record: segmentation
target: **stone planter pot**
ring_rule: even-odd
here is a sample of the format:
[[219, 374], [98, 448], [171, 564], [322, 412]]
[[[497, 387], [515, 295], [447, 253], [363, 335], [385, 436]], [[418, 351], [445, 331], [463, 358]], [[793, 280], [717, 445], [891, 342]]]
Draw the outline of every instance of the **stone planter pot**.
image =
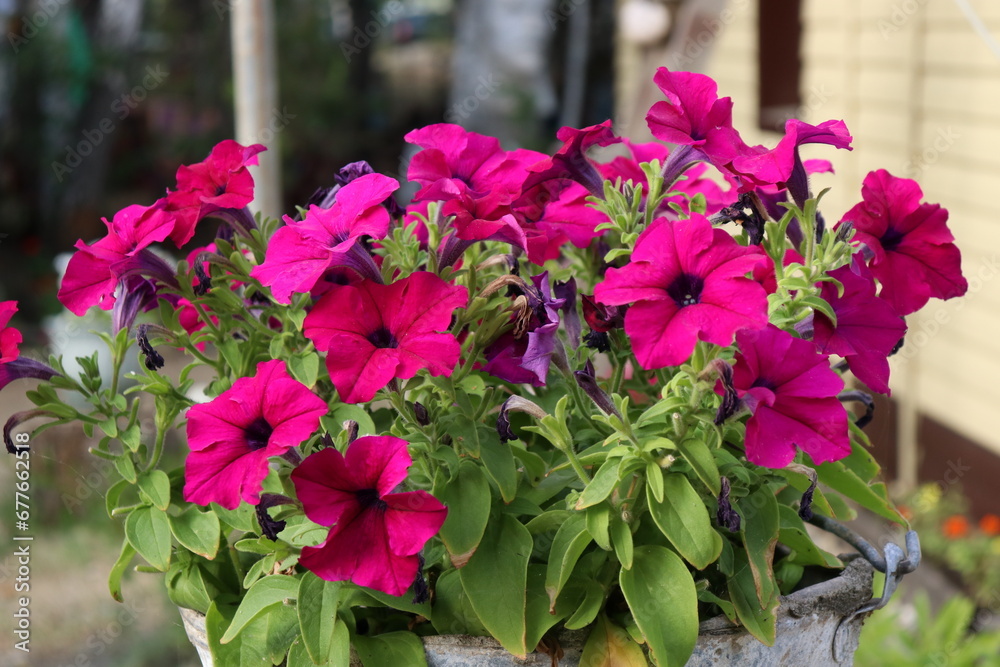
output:
[[[742, 667], [766, 667], [795, 664], [817, 667], [842, 667], [852, 665], [862, 625], [868, 614], [854, 614], [872, 595], [872, 566], [861, 557], [850, 562], [841, 575], [782, 597], [778, 615], [775, 646], [769, 647], [762, 644], [742, 629], [721, 616], [702, 622], [695, 651], [687, 664], [691, 667], [715, 667], [721, 665], [738, 665]], [[448, 635], [427, 637], [424, 642], [429, 667], [520, 667], [527, 666], [550, 667], [553, 661], [549, 655], [533, 653], [525, 660], [517, 660], [491, 638]], [[205, 636], [204, 615], [182, 608], [181, 613], [189, 637], [197, 649], [205, 667], [213, 667]], [[559, 664], [566, 667], [578, 667], [586, 632], [572, 632], [560, 638], [564, 654]], [[355, 659], [351, 667], [362, 664]]]

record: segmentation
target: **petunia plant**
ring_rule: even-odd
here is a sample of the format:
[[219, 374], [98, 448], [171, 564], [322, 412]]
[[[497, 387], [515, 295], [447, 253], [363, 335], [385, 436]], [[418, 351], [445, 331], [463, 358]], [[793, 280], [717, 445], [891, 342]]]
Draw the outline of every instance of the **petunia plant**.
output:
[[[80, 423], [96, 455], [115, 464], [106, 497], [108, 514], [124, 526], [121, 556], [110, 568], [110, 594], [121, 600], [121, 577], [131, 568], [163, 572], [171, 601], [203, 614], [215, 664], [347, 665], [352, 648], [366, 665], [425, 665], [420, 637], [435, 634], [490, 635], [517, 657], [544, 646], [551, 654], [564, 630], [593, 629], [617, 640], [587, 642], [583, 663], [683, 665], [694, 649], [700, 620], [722, 614], [766, 644], [775, 641], [775, 610], [810, 566], [837, 572], [843, 562], [813, 543], [805, 523], [852, 519], [857, 505], [907, 527], [887, 494], [862, 427], [870, 419], [871, 391], [889, 394], [890, 356], [904, 343], [907, 317], [932, 299], [956, 298], [967, 290], [945, 208], [924, 202], [916, 182], [876, 170], [859, 185], [861, 202], [828, 226], [808, 175], [832, 170], [833, 149], [851, 150], [852, 138], [842, 120], [812, 125], [792, 119], [774, 148], [746, 145], [732, 124], [732, 104], [705, 75], [660, 69], [655, 80], [665, 96], [647, 116], [655, 142], [639, 145], [616, 136], [610, 123], [559, 130], [554, 153], [503, 149], [498, 140], [445, 123], [414, 130], [405, 139], [417, 147], [407, 176], [419, 186], [411, 201], [396, 200], [399, 183], [362, 162], [348, 165], [301, 207], [278, 220], [251, 216], [252, 166], [263, 147], [224, 141], [201, 163], [180, 167], [174, 188], [160, 200], [119, 210], [97, 242], [79, 241], [57, 296], [77, 316], [95, 307], [113, 312], [105, 340], [113, 373], [103, 377], [95, 356], [77, 360], [83, 370], [71, 374], [58, 357], [42, 362], [21, 355], [22, 335], [9, 325], [17, 304], [0, 302], [0, 389], [16, 381], [36, 408], [8, 416], [2, 433], [9, 452], [48, 446], [42, 432], [53, 424]], [[206, 228], [219, 230], [210, 246], [192, 247]], [[141, 371], [123, 374], [126, 359], [138, 357]]]

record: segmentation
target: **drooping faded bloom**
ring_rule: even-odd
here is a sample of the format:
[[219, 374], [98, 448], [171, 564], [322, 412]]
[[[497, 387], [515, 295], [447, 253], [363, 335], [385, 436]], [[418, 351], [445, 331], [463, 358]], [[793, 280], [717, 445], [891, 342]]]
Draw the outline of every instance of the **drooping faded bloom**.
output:
[[758, 249], [741, 246], [723, 230], [713, 228], [705, 217], [695, 213], [690, 219], [678, 221], [657, 219], [639, 238], [629, 264], [620, 269], [609, 269], [605, 281], [595, 287], [595, 301], [607, 305], [633, 304], [625, 314], [625, 330], [632, 342], [636, 358], [643, 367], [649, 369], [680, 365], [689, 358], [699, 339], [724, 346], [731, 344], [734, 333], [743, 328], [762, 328], [767, 322], [767, 298], [763, 288], [745, 275], [765, 259]]
[[395, 180], [380, 174], [370, 174], [358, 178], [340, 189], [332, 206], [327, 209], [312, 205], [302, 222], [286, 215], [283, 219], [287, 224], [276, 232], [270, 242], [264, 263], [250, 271], [252, 276], [271, 288], [274, 298], [281, 303], [289, 303], [291, 292], [305, 293], [310, 291], [332, 266], [348, 266], [369, 279], [381, 279], [369, 254], [359, 243], [364, 235], [380, 240], [386, 236], [391, 218], [382, 203], [399, 187]]
[[165, 198], [167, 208], [176, 222], [170, 237], [180, 248], [193, 237], [198, 220], [215, 211], [221, 209], [241, 209], [253, 200], [254, 181], [247, 167], [258, 164], [257, 154], [267, 149], [262, 144], [255, 144], [245, 147], [233, 140], [224, 140], [215, 146], [205, 160], [199, 163], [180, 166], [176, 172], [177, 190], [169, 192]]
[[186, 459], [184, 497], [186, 501], [206, 505], [212, 501], [228, 509], [235, 509], [242, 500], [254, 505], [258, 503], [263, 481], [268, 474], [268, 458], [279, 456], [308, 439], [318, 427], [320, 418], [327, 410], [326, 402], [289, 375], [282, 360], [274, 360], [258, 364], [255, 376], [239, 378], [231, 387], [210, 402], [193, 406], [187, 412], [187, 438], [191, 452]]
[[919, 202], [924, 194], [914, 180], [894, 177], [883, 169], [868, 173], [863, 184], [861, 202], [846, 212], [838, 226], [850, 221], [856, 231], [853, 241], [866, 245], [874, 255], [868, 265], [882, 287], [879, 296], [889, 302], [899, 315], [904, 316], [921, 309], [930, 298], [950, 299], [967, 293], [968, 285], [961, 271], [961, 254], [947, 225], [948, 212], [939, 205]]
[[[806, 452], [816, 464], [838, 460], [850, 454], [847, 411], [836, 396], [844, 387], [843, 380], [830, 367], [827, 355], [818, 353], [813, 342], [797, 338], [769, 324], [766, 328], [752, 331], [744, 330], [736, 334], [737, 351], [733, 377], [733, 385], [742, 403], [752, 414], [746, 425], [745, 447], [748, 460], [755, 464], [771, 468], [784, 468], [794, 459], [797, 448]], [[722, 394], [723, 388], [717, 385], [716, 392]]]
[[120, 281], [127, 276], [141, 275], [166, 283], [176, 283], [175, 271], [147, 248], [152, 243], [165, 240], [174, 228], [174, 218], [163, 210], [163, 199], [151, 206], [131, 205], [117, 212], [111, 222], [103, 220], [108, 230], [108, 235], [89, 246], [79, 239], [76, 245], [77, 251], [69, 261], [58, 295], [60, 302], [76, 315], [81, 316], [94, 304], [105, 310], [110, 310], [115, 302], [115, 291]]
[[336, 448], [328, 447], [309, 456], [290, 475], [307, 518], [314, 522], [331, 528], [324, 542], [315, 547], [304, 546], [299, 563], [319, 577], [329, 581], [351, 581], [356, 584], [396, 596], [402, 595], [417, 578], [419, 567], [418, 554], [428, 540], [438, 532], [447, 515], [447, 508], [425, 490], [392, 493], [405, 479], [412, 460], [407, 450], [407, 441], [390, 436], [364, 436], [350, 443], [344, 456]]
[[394, 378], [409, 379], [424, 367], [433, 375], [450, 375], [458, 361], [461, 346], [447, 330], [454, 310], [467, 305], [467, 291], [465, 287], [451, 285], [430, 272], [418, 272], [385, 286], [366, 280], [356, 285], [333, 285], [305, 319], [304, 332], [319, 350], [327, 352], [326, 363], [331, 379], [343, 401], [353, 403], [368, 401]]
[[814, 330], [813, 339], [821, 352], [843, 356], [854, 375], [874, 391], [889, 394], [889, 364], [887, 358], [906, 332], [906, 325], [889, 303], [875, 296], [875, 283], [868, 269], [860, 263], [856, 254], [854, 261], [856, 266], [844, 266], [829, 273], [843, 284], [844, 294], [839, 296], [837, 287], [831, 282], [823, 282], [821, 295], [832, 307], [837, 317], [836, 325], [818, 310], [815, 314], [813, 324]]

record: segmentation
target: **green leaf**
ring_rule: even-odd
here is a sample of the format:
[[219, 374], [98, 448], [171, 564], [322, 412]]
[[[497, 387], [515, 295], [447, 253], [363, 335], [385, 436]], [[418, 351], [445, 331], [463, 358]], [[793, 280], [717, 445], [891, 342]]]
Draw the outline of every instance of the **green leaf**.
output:
[[246, 643], [257, 641], [263, 636], [266, 651], [272, 665], [278, 665], [282, 663], [292, 642], [299, 634], [298, 618], [295, 609], [290, 606], [280, 605], [274, 605], [268, 609], [266, 613], [260, 615], [246, 627], [243, 637]]
[[[564, 624], [567, 629], [579, 629], [585, 627], [591, 623], [603, 607], [605, 602], [606, 592], [598, 581], [591, 579], [583, 583], [584, 598], [577, 608]], [[575, 581], [571, 580], [569, 586], [573, 585]]]
[[105, 498], [106, 512], [110, 518], [115, 518], [112, 513], [119, 505], [119, 501], [123, 493], [132, 486], [127, 480], [122, 479], [116, 482], [109, 487], [106, 493]]
[[453, 569], [445, 572], [438, 578], [435, 587], [435, 601], [430, 619], [436, 631], [440, 634], [463, 634], [477, 636], [484, 636], [489, 634], [473, 608], [465, 592], [458, 571]]
[[411, 632], [397, 631], [371, 636], [355, 635], [353, 642], [364, 667], [391, 667], [395, 666], [418, 667], [426, 667], [427, 663], [423, 645], [418, 636]]
[[137, 552], [126, 539], [122, 545], [122, 550], [111, 570], [108, 581], [109, 590], [113, 598], [118, 602], [122, 602], [121, 582], [123, 574], [127, 569]]
[[662, 502], [656, 501], [651, 488], [647, 486], [647, 501], [653, 520], [674, 547], [684, 558], [698, 569], [703, 569], [718, 558], [722, 548], [722, 539], [712, 525], [706, 506], [693, 488], [685, 475], [676, 473], [667, 473], [664, 478], [664, 497]]
[[157, 508], [165, 512], [170, 505], [170, 481], [165, 471], [154, 469], [138, 475], [137, 482], [140, 492], [140, 498], [146, 499]]
[[299, 582], [295, 577], [284, 575], [272, 575], [263, 578], [256, 582], [247, 592], [241, 602], [231, 623], [220, 641], [224, 644], [233, 640], [245, 626], [258, 617], [269, 607], [281, 604], [287, 599], [297, 599]]
[[116, 457], [114, 463], [120, 475], [126, 480], [132, 484], [136, 484], [137, 480], [137, 475], [134, 463], [130, 455], [126, 453]]
[[896, 523], [907, 525], [906, 520], [898, 512], [889, 497], [885, 484], [881, 482], [870, 485], [848, 466], [860, 467], [864, 465], [863, 457], [868, 454], [862, 448], [854, 447], [851, 455], [839, 461], [829, 462], [816, 466], [820, 482], [837, 491], [875, 513]]
[[318, 375], [320, 359], [317, 353], [311, 352], [312, 353], [293, 355], [288, 360], [288, 368], [292, 377], [308, 387], [312, 387], [316, 382]]
[[666, 547], [655, 545], [643, 545], [635, 549], [633, 567], [629, 570], [622, 569], [619, 574], [619, 582], [635, 621], [645, 638], [651, 653], [660, 667], [679, 667], [685, 664], [693, 651], [698, 635], [697, 593], [693, 579], [688, 569], [679, 557]]
[[664, 480], [663, 482], [664, 473], [660, 466], [651, 460], [646, 466], [646, 479], [649, 490], [657, 503], [662, 503], [664, 494]]
[[689, 463], [697, 476], [715, 496], [719, 495], [721, 489], [720, 474], [712, 452], [706, 443], [699, 439], [689, 438], [679, 444], [678, 450], [683, 458]]
[[621, 518], [620, 512], [611, 512], [609, 530], [615, 552], [619, 561], [625, 569], [631, 569], [634, 555], [633, 538], [630, 525]]
[[220, 666], [267, 665], [271, 662], [265, 643], [258, 638], [244, 642], [241, 637], [228, 644], [221, 643], [221, 638], [223, 634], [230, 625], [237, 611], [235, 606], [213, 602], [206, 614], [206, 634], [214, 664]]
[[480, 426], [477, 430], [479, 445], [479, 455], [485, 467], [487, 473], [497, 485], [499, 489], [504, 502], [509, 503], [515, 498], [517, 490], [518, 474], [514, 456], [509, 447], [501, 443], [495, 429]]
[[259, 528], [256, 521], [255, 513], [251, 506], [246, 503], [242, 503], [234, 510], [229, 510], [220, 506], [216, 503], [211, 503], [209, 506], [212, 512], [218, 516], [220, 520], [232, 528], [245, 533], [250, 532], [255, 533]]
[[569, 578], [577, 561], [592, 540], [591, 536], [586, 526], [586, 518], [584, 514], [578, 513], [570, 517], [557, 531], [551, 548], [547, 565], [545, 581], [545, 590], [549, 599], [549, 612], [554, 612], [556, 601], [563, 587]]
[[339, 606], [341, 583], [324, 581], [311, 572], [305, 572], [298, 589], [297, 611], [302, 640], [313, 662], [319, 665], [328, 661], [334, 644], [337, 618], [337, 610]]
[[526, 601], [527, 567], [533, 544], [530, 533], [517, 519], [508, 514], [504, 514], [488, 525], [478, 550], [459, 572], [463, 587], [476, 613], [492, 636], [498, 640], [510, 653], [524, 658], [529, 650], [526, 646]]
[[777, 590], [763, 606], [758, 600], [754, 577], [745, 552], [741, 549], [735, 549], [735, 573], [728, 581], [729, 594], [739, 620], [748, 631], [761, 642], [772, 647], [775, 640], [776, 612], [779, 600]]
[[614, 458], [606, 461], [597, 472], [580, 495], [574, 508], [580, 510], [597, 504], [609, 497], [619, 481], [618, 473], [621, 462], [621, 458]]
[[607, 503], [602, 503], [588, 508], [585, 511], [587, 530], [598, 546], [604, 550], [612, 550], [609, 531], [611, 508]]
[[125, 522], [125, 532], [127, 540], [138, 553], [151, 565], [161, 571], [166, 571], [169, 566], [171, 551], [171, 534], [169, 521], [166, 513], [153, 507], [140, 507], [129, 514]]
[[[372, 435], [378, 432], [372, 419], [368, 413], [362, 406], [354, 404], [339, 403], [332, 411], [332, 418], [336, 428], [334, 429], [326, 429], [333, 433], [340, 432], [343, 428], [343, 423], [348, 420], [352, 420], [358, 423], [359, 427], [359, 435]], [[328, 419], [324, 416], [324, 420]]]
[[439, 534], [447, 549], [452, 562], [457, 569], [463, 567], [474, 553], [481, 540], [489, 518], [491, 499], [489, 483], [481, 467], [466, 459], [460, 464], [457, 475], [444, 488], [438, 495], [439, 500], [448, 507], [447, 517], [440, 530]]
[[741, 525], [741, 534], [748, 557], [758, 598], [763, 605], [772, 597], [776, 589], [773, 572], [773, 557], [780, 525], [780, 520], [777, 500], [768, 486], [760, 486], [749, 495], [736, 501], [743, 518]]
[[179, 515], [169, 517], [171, 531], [179, 543], [190, 551], [210, 560], [214, 559], [218, 551], [221, 533], [221, 526], [218, 518], [213, 512], [203, 512], [192, 505]]
[[817, 565], [830, 568], [842, 567], [843, 563], [834, 555], [818, 547], [806, 531], [804, 523], [795, 510], [787, 505], [779, 505], [780, 529], [777, 540], [794, 551], [794, 556], [790, 559], [797, 563], [803, 565]]
[[546, 566], [541, 564], [530, 564], [528, 568], [526, 598], [526, 632], [525, 645], [530, 651], [535, 648], [550, 629], [565, 618], [578, 607], [584, 597], [584, 591], [578, 587], [565, 587], [555, 606], [550, 607], [549, 597], [545, 588]]
[[139, 448], [141, 441], [140, 437], [141, 435], [139, 424], [133, 424], [119, 434], [119, 440], [132, 452], [136, 452]]
[[611, 622], [604, 614], [600, 614], [586, 641], [580, 660], [580, 664], [590, 667], [646, 667], [648, 663], [640, 646], [633, 641], [625, 630]]

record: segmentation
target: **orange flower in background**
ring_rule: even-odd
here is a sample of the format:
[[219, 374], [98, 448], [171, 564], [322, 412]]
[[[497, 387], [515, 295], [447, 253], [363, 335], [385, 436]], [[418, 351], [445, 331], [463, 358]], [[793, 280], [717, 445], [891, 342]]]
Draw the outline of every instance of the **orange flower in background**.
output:
[[952, 515], [945, 520], [942, 527], [942, 531], [945, 536], [951, 538], [959, 538], [968, 534], [970, 528], [968, 519], [964, 516], [960, 515]]
[[909, 521], [909, 520], [913, 519], [913, 512], [908, 506], [904, 505], [898, 505], [897, 508], [898, 511], [902, 517]]
[[986, 514], [979, 520], [979, 526], [982, 531], [988, 535], [993, 536], [1000, 535], [1000, 516], [993, 514]]

